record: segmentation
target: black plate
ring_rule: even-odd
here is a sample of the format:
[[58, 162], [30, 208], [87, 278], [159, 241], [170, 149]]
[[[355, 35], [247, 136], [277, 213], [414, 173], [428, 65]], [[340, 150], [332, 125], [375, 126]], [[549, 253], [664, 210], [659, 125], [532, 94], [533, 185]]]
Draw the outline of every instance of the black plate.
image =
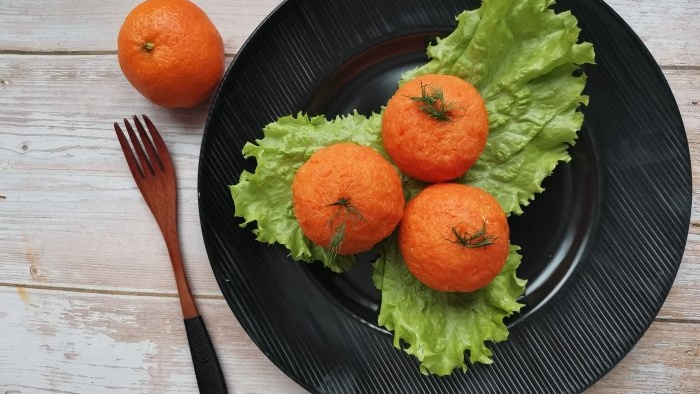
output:
[[523, 262], [518, 274], [530, 281], [524, 299], [528, 307], [509, 320], [510, 340], [492, 346], [495, 364], [472, 366], [468, 373], [457, 372], [445, 378], [420, 375], [416, 360], [393, 347], [390, 334], [375, 325], [380, 296], [370, 282], [370, 267], [365, 260], [345, 275], [335, 275], [315, 264], [309, 265], [288, 260], [285, 248], [257, 243], [249, 229], [240, 229], [227, 186], [237, 182], [241, 170], [254, 170], [254, 163], [243, 159], [240, 150], [246, 142], [261, 137], [261, 128], [279, 117], [301, 111], [332, 116], [357, 109], [364, 114], [379, 110], [393, 92], [401, 72], [425, 62], [425, 45], [437, 36], [448, 34], [455, 26], [454, 16], [463, 10], [478, 7], [478, 1], [339, 1], [288, 0], [272, 13], [247, 42], [229, 68], [213, 104], [203, 139], [199, 171], [200, 214], [204, 239], [215, 276], [230, 307], [251, 338], [270, 359], [300, 385], [314, 392], [412, 393], [417, 392], [580, 392], [604, 375], [634, 346], [657, 314], [675, 278], [686, 242], [691, 206], [691, 173], [686, 135], [674, 97], [657, 65], [634, 32], [602, 1], [558, 1], [557, 9], [571, 9], [582, 27], [582, 39], [595, 43], [597, 66], [586, 68], [590, 101], [577, 145], [571, 149], [572, 162], [561, 166], [544, 182], [547, 190], [536, 198], [521, 217], [511, 219], [513, 242], [522, 246]]

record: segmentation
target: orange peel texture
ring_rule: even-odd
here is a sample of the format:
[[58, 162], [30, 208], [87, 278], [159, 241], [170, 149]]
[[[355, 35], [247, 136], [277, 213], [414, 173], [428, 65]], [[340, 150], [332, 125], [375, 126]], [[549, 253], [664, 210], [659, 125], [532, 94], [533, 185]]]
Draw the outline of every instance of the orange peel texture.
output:
[[217, 29], [202, 9], [190, 1], [184, 0], [147, 0], [136, 6], [125, 18], [118, 35], [118, 60], [123, 73], [136, 90], [155, 104], [168, 108], [186, 108], [195, 106], [210, 97], [222, 78], [225, 64], [223, 41]]

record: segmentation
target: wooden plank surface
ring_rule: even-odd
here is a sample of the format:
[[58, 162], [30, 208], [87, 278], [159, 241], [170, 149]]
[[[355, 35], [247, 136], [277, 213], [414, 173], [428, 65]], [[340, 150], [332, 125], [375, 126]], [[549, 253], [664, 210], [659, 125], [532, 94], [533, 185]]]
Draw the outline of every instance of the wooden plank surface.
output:
[[[18, 0], [4, 4], [0, 18], [0, 328], [0, 393], [43, 393], [192, 392], [196, 390], [169, 262], [163, 242], [116, 145], [111, 124], [126, 115], [147, 113], [157, 122], [173, 154], [180, 185], [180, 217], [183, 250], [191, 283], [221, 357], [230, 388], [240, 393], [303, 392], [301, 388], [277, 369], [250, 341], [225, 304], [209, 266], [199, 226], [196, 183], [199, 148], [209, 102], [190, 110], [168, 110], [155, 107], [134, 91], [122, 75], [116, 60], [116, 33], [125, 15], [138, 1], [62, 0], [49, 7], [41, 0]], [[693, 165], [693, 208], [688, 243], [676, 281], [657, 319], [630, 354], [588, 393], [693, 393], [700, 384], [700, 238], [700, 53], [699, 2], [684, 0], [658, 2], [635, 0], [610, 0], [610, 4], [637, 33], [661, 65], [676, 98], [686, 127]], [[222, 33], [229, 61], [260, 22], [280, 0], [198, 0]]]
[[[0, 317], [3, 333], [0, 339], [0, 393], [71, 392], [111, 394], [116, 393], [194, 393], [197, 389], [179, 304], [176, 297], [117, 295], [82, 292], [29, 289], [23, 287], [0, 287]], [[216, 346], [229, 388], [238, 393], [297, 393], [305, 392], [265, 357], [244, 332], [223, 300], [204, 300], [200, 299], [198, 303], [206, 321], [212, 341]]]
[[[44, 0], [23, 0], [3, 3], [0, 19], [0, 51], [11, 52], [115, 52], [118, 32], [125, 17], [141, 0], [110, 1], [94, 0], [58, 0], [54, 6], [47, 6]], [[227, 53], [235, 53], [260, 23], [280, 2], [279, 0], [226, 0], [200, 0], [195, 3], [206, 12], [221, 33]]]
[[[115, 51], [118, 31], [124, 18], [140, 0], [112, 1], [88, 0], [59, 0], [60, 6], [48, 7], [43, 0], [23, 0], [4, 3], [0, 19], [0, 51], [11, 52], [86, 52]], [[646, 1], [638, 0], [608, 0], [607, 4], [621, 16], [638, 34], [660, 64], [683, 66], [700, 64], [700, 54], [695, 43], [700, 42], [700, 33], [697, 29], [687, 28], [697, 23], [696, 17], [700, 12], [700, 2], [689, 0]], [[279, 4], [280, 0], [227, 0], [198, 0], [197, 4], [207, 13], [220, 31], [225, 43], [227, 53], [235, 53], [264, 18]]]

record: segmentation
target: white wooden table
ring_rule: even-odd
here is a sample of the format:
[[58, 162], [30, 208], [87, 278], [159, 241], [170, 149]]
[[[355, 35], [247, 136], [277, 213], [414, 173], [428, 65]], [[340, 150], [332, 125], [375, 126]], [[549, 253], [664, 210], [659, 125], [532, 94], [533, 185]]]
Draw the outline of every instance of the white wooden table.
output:
[[[157, 123], [170, 147], [179, 176], [183, 251], [191, 284], [219, 354], [230, 389], [239, 393], [291, 393], [304, 391], [276, 367], [252, 343], [227, 306], [214, 279], [203, 245], [198, 216], [196, 175], [202, 131], [210, 102], [190, 110], [166, 110], [150, 104], [128, 84], [118, 66], [115, 40], [123, 18], [139, 0], [16, 0], [3, 2], [0, 13], [0, 393], [191, 393], [197, 390], [170, 265], [162, 238], [128, 171], [112, 130], [112, 123], [127, 115], [146, 113]], [[693, 214], [685, 255], [672, 291], [655, 322], [627, 357], [587, 392], [594, 393], [688, 393], [700, 391], [700, 174], [697, 167], [700, 151], [700, 3], [694, 0], [609, 0], [609, 4], [632, 26], [658, 61], [677, 99], [686, 127], [694, 168]], [[228, 61], [232, 60], [242, 43], [280, 0], [198, 0], [198, 4], [209, 14], [224, 38]]]

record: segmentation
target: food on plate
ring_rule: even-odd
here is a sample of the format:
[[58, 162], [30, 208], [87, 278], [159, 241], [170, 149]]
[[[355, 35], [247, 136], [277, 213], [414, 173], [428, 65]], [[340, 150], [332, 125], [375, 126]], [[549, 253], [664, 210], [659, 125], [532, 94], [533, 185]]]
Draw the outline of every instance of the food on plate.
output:
[[[427, 47], [428, 63], [402, 74], [403, 83], [428, 74], [450, 75], [470, 82], [481, 94], [488, 113], [488, 138], [480, 156], [467, 172], [451, 182], [482, 188], [495, 198], [506, 215], [519, 215], [536, 194], [543, 191], [542, 182], [558, 164], [571, 160], [568, 150], [575, 142], [583, 121], [582, 109], [589, 99], [582, 93], [586, 82], [585, 70], [580, 65], [594, 63], [594, 51], [590, 43], [580, 41], [576, 18], [568, 11], [557, 13], [551, 9], [552, 0], [488, 0], [480, 8], [459, 13], [455, 31]], [[393, 333], [393, 346], [417, 358], [421, 373], [442, 376], [452, 374], [456, 368], [467, 372], [468, 364], [493, 363], [491, 344], [507, 340], [509, 333], [503, 319], [519, 311], [523, 305], [518, 301], [524, 292], [526, 281], [516, 275], [521, 259], [518, 246], [511, 245], [503, 268], [489, 284], [473, 292], [442, 292], [426, 286], [410, 272], [401, 254], [397, 233], [393, 234], [373, 247], [378, 256], [373, 265], [372, 280], [382, 295], [377, 323]], [[391, 159], [382, 142], [383, 111], [365, 116], [356, 113], [328, 119], [321, 115], [311, 117], [303, 113], [283, 117], [264, 126], [262, 138], [244, 145], [243, 155], [256, 161], [254, 173], [243, 171], [238, 182], [230, 187], [235, 206], [235, 215], [244, 219], [242, 227], [256, 223], [253, 233], [259, 242], [284, 244], [293, 260], [319, 261], [335, 272], [345, 272], [357, 262], [354, 255], [339, 255], [331, 260], [326, 250], [305, 238], [293, 214], [291, 186], [294, 173], [316, 151], [325, 146], [348, 141], [371, 147], [387, 159]], [[403, 176], [403, 190], [408, 202], [429, 186], [413, 177]], [[475, 229], [451, 232], [454, 237], [468, 238]], [[485, 222], [485, 234], [493, 229]]]
[[434, 290], [450, 292], [471, 292], [487, 286], [501, 271], [509, 254], [509, 228], [506, 216], [497, 200], [484, 190], [472, 186], [454, 183], [438, 183], [425, 188], [406, 205], [404, 216], [400, 224], [398, 241], [401, 254], [407, 267], [416, 278]]
[[338, 143], [319, 149], [298, 169], [292, 181], [293, 203], [294, 213], [305, 236], [315, 243], [328, 250], [331, 256], [354, 254], [370, 250], [374, 245], [392, 233], [402, 217], [404, 208], [404, 198], [401, 180], [397, 171], [391, 164], [372, 148], [351, 143]]
[[510, 246], [510, 253], [502, 270], [488, 286], [473, 292], [444, 292], [431, 289], [415, 278], [403, 262], [397, 242], [382, 242], [380, 250], [381, 254], [374, 266], [373, 281], [381, 291], [381, 306], [378, 318], [378, 324], [393, 332], [393, 345], [407, 354], [415, 356], [420, 362], [419, 368], [422, 374], [449, 375], [456, 369], [467, 371], [465, 356], [472, 363], [493, 364], [491, 343], [505, 341], [510, 333], [503, 319], [520, 310], [523, 305], [517, 300], [523, 293], [526, 281], [517, 277], [516, 271], [521, 261], [517, 246]]
[[247, 142], [242, 150], [244, 156], [255, 160], [256, 164], [254, 171], [242, 171], [238, 182], [230, 187], [231, 196], [234, 202], [236, 216], [245, 219], [240, 225], [252, 227], [252, 231], [259, 242], [271, 244], [276, 243], [284, 246], [293, 260], [310, 263], [319, 262], [333, 272], [344, 272], [350, 269], [356, 261], [355, 255], [339, 255], [331, 256], [326, 249], [309, 240], [302, 231], [293, 211], [292, 181], [297, 171], [309, 158], [313, 153], [325, 146], [343, 142], [349, 142], [370, 147], [381, 154], [383, 150], [379, 133], [380, 123], [380, 116], [369, 118], [356, 113], [327, 119], [322, 115], [312, 117], [302, 114], [285, 116], [265, 126], [262, 131], [263, 137], [252, 142]]
[[477, 89], [465, 80], [451, 75], [428, 74], [419, 76], [403, 84], [388, 102], [383, 114], [382, 127], [382, 135], [384, 147], [395, 163], [404, 173], [421, 180], [429, 182], [440, 182], [450, 180], [461, 176], [477, 161], [485, 146], [488, 134], [488, 114], [483, 100]]
[[196, 106], [211, 96], [221, 79], [225, 66], [223, 41], [217, 29], [202, 9], [189, 0], [146, 0], [135, 7], [125, 18], [118, 35], [118, 60], [123, 73], [136, 90], [155, 104], [170, 108], [184, 108]]

